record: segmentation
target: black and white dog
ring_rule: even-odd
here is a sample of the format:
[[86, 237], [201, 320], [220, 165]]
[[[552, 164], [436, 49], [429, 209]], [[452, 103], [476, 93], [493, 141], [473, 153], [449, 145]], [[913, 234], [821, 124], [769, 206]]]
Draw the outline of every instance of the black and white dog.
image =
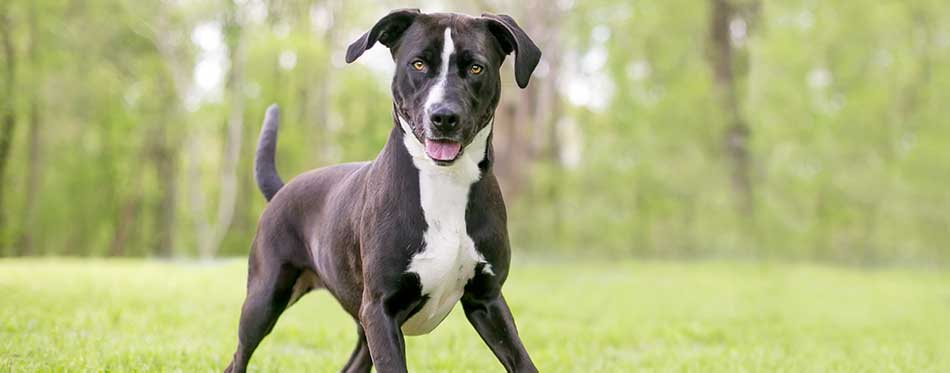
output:
[[285, 186], [275, 171], [274, 159], [278, 114], [276, 106], [267, 110], [255, 158], [255, 175], [260, 189], [270, 202], [262, 215], [250, 254], [247, 293], [240, 317], [238, 346], [226, 371], [243, 372], [255, 348], [271, 330], [282, 311], [311, 289], [326, 288], [357, 322], [358, 342], [343, 371], [366, 372], [374, 365], [379, 372], [406, 372], [404, 335], [422, 335], [434, 330], [460, 300], [469, 321], [508, 371], [537, 371], [521, 342], [501, 289], [508, 275], [510, 258], [504, 201], [493, 171], [493, 113], [500, 99], [500, 68], [507, 54], [515, 53], [516, 83], [524, 89], [542, 53], [513, 19], [504, 15], [484, 15], [478, 18], [455, 14], [424, 14], [417, 10], [398, 10], [387, 15], [347, 48], [346, 61], [351, 63], [377, 42], [389, 48], [397, 67], [392, 84], [394, 125], [384, 148], [372, 162], [340, 164], [303, 173]]

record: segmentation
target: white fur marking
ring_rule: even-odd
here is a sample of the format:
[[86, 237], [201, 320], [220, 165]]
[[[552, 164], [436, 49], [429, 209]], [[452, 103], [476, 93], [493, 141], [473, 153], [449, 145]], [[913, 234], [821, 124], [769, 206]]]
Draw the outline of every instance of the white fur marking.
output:
[[441, 102], [444, 95], [445, 84], [447, 79], [451, 56], [454, 52], [454, 42], [451, 36], [451, 28], [446, 28], [444, 32], [444, 43], [441, 55], [441, 67], [439, 71], [439, 76], [436, 82], [430, 90], [424, 105], [425, 114], [428, 114], [432, 106]]
[[[402, 329], [406, 335], [419, 335], [429, 333], [446, 317], [463, 294], [465, 285], [475, 274], [475, 268], [478, 263], [485, 263], [485, 259], [477, 250], [472, 239], [467, 234], [465, 215], [470, 186], [481, 178], [481, 173], [478, 164], [484, 157], [493, 122], [478, 132], [459, 159], [447, 166], [439, 166], [426, 155], [423, 144], [418, 141], [407, 122], [400, 116], [399, 121], [405, 133], [403, 141], [419, 173], [420, 202], [428, 228], [424, 234], [424, 249], [411, 258], [407, 271], [419, 274], [423, 294], [429, 298], [421, 310], [403, 324]], [[482, 273], [494, 275], [490, 265], [486, 263]]]

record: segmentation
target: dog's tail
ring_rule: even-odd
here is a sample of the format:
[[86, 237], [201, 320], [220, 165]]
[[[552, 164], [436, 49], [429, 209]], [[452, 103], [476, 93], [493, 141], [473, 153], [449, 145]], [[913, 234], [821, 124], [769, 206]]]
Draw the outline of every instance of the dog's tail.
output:
[[272, 104], [267, 110], [263, 122], [257, 146], [254, 165], [254, 175], [259, 188], [267, 201], [270, 201], [273, 197], [284, 185], [284, 184], [277, 172], [275, 165], [275, 152], [278, 128], [279, 126], [279, 109], [276, 104]]

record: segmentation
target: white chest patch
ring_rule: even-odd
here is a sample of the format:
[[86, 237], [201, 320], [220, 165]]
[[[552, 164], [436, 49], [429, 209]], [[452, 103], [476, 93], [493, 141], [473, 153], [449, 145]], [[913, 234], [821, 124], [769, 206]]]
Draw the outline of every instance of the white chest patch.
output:
[[[493, 124], [488, 125], [477, 133], [471, 144], [466, 147], [462, 155], [451, 166], [438, 166], [426, 154], [423, 146], [413, 135], [410, 127], [403, 118], [398, 118], [405, 134], [403, 141], [419, 173], [419, 183], [421, 207], [428, 227], [423, 236], [424, 242], [422, 251], [413, 256], [407, 271], [418, 274], [422, 287], [422, 293], [429, 298], [421, 309], [401, 326], [405, 335], [419, 335], [429, 333], [448, 315], [463, 294], [465, 285], [475, 274], [475, 266], [486, 261], [476, 249], [473, 240], [468, 236], [465, 217], [470, 187], [482, 176], [478, 164], [484, 157], [489, 135]], [[494, 275], [489, 263], [482, 268], [485, 274]]]

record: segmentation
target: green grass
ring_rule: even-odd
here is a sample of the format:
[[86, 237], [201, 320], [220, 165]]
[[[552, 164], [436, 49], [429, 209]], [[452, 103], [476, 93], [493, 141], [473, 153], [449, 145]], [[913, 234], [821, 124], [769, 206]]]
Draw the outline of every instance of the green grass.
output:
[[[810, 265], [721, 262], [550, 262], [518, 261], [505, 289], [526, 345], [541, 371], [603, 372], [650, 371], [944, 371], [950, 371], [950, 274], [935, 270], [861, 270]], [[165, 263], [152, 261], [39, 259], [35, 260], [0, 260], [0, 371], [138, 371], [149, 370], [218, 371], [229, 361], [236, 338], [236, 326], [245, 280], [244, 260], [210, 264]], [[251, 368], [256, 371], [334, 371], [343, 366], [355, 342], [355, 325], [326, 292], [309, 294], [287, 312], [253, 357]], [[500, 366], [469, 325], [458, 307], [431, 335], [407, 338], [407, 354], [412, 371], [501, 371]]]

